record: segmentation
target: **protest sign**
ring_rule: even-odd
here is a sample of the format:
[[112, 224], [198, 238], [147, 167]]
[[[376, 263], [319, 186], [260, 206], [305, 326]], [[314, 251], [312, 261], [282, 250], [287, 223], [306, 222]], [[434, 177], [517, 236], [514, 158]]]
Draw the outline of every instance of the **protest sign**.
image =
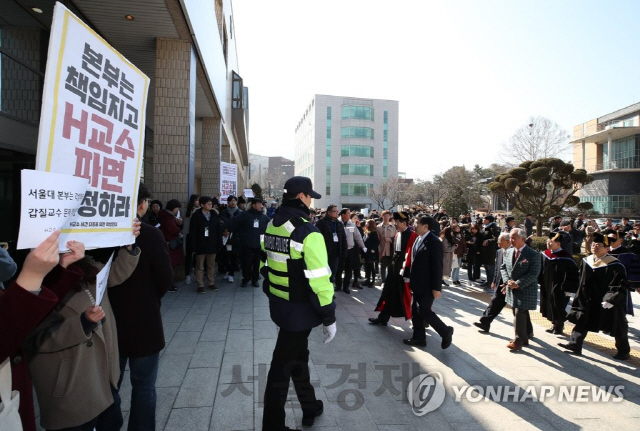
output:
[[[35, 248], [53, 232], [69, 225], [70, 221], [76, 218], [77, 211], [83, 200], [88, 187], [88, 180], [70, 175], [25, 169], [21, 173], [21, 199], [20, 228], [17, 249]], [[60, 239], [61, 249], [66, 249], [66, 243], [68, 239], [68, 234], [61, 234]]]
[[150, 79], [60, 3], [56, 3], [50, 37], [35, 169], [49, 172], [66, 173], [89, 180], [89, 185], [77, 213], [77, 219], [61, 231], [71, 239], [83, 242], [87, 248], [106, 247], [133, 243], [132, 225], [136, 214], [137, 194], [142, 162], [147, 94]]
[[253, 198], [255, 197], [254, 193], [252, 189], [244, 189], [244, 191], [243, 193], [246, 198]]
[[237, 165], [229, 163], [221, 162], [220, 177], [220, 191], [222, 200], [226, 200], [229, 195], [237, 196]]
[[95, 296], [96, 304], [94, 305], [100, 305], [107, 287], [110, 269], [113, 259], [115, 252], [113, 252], [110, 258], [103, 268], [96, 276], [96, 298]]

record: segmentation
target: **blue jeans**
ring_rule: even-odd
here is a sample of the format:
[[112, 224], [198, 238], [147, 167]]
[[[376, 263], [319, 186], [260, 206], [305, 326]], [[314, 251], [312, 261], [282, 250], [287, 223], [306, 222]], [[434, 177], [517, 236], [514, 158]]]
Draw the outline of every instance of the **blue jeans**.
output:
[[120, 389], [128, 359], [130, 371], [130, 379], [132, 387], [131, 406], [128, 421], [127, 431], [155, 431], [155, 418], [157, 394], [155, 388], [158, 370], [159, 356], [159, 352], [149, 356], [136, 358], [128, 358], [125, 356], [120, 356], [121, 377], [118, 383]]
[[452, 270], [451, 277], [452, 281], [459, 281], [460, 266], [461, 264], [462, 259], [454, 255], [453, 260], [457, 259], [458, 265], [458, 267], [453, 269]]

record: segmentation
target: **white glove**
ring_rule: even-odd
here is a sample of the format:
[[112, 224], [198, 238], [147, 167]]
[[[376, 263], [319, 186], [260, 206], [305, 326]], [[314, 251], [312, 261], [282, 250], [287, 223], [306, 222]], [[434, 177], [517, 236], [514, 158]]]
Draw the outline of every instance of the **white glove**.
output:
[[328, 326], [323, 326], [323, 333], [325, 336], [325, 338], [323, 342], [324, 344], [328, 343], [335, 337], [337, 329], [337, 326], [335, 322], [334, 323]]
[[608, 302], [604, 301], [603, 303], [602, 301], [602, 306], [604, 309], [608, 309], [613, 308], [613, 304], [612, 304]]
[[365, 246], [363, 249], [364, 254], [365, 253], [367, 252], [367, 248]]
[[403, 280], [403, 282], [408, 283], [410, 282], [410, 278], [408, 278], [404, 277]]

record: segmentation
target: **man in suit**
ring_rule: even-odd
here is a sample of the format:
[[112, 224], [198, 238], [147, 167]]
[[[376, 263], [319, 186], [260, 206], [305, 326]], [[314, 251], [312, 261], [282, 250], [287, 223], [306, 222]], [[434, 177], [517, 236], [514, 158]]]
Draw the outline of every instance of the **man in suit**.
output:
[[[480, 322], [474, 322], [474, 325], [479, 328], [481, 332], [489, 332], [491, 323], [500, 313], [506, 304], [506, 299], [505, 295], [502, 291], [502, 274], [500, 270], [496, 271], [495, 272], [493, 280], [491, 282], [491, 289], [494, 289], [493, 297], [479, 321]], [[499, 235], [499, 245], [500, 247], [496, 255], [495, 267], [499, 269], [502, 265], [504, 252], [511, 246], [509, 233], [504, 232]], [[533, 331], [531, 327], [528, 331], [531, 335]]]
[[404, 277], [409, 279], [409, 286], [413, 293], [412, 314], [413, 334], [412, 338], [402, 340], [406, 345], [426, 347], [425, 322], [429, 323], [442, 338], [441, 346], [444, 350], [451, 345], [454, 328], [446, 325], [442, 321], [432, 310], [434, 300], [441, 297], [441, 293], [443, 270], [443, 246], [441, 241], [431, 230], [437, 222], [428, 216], [423, 216], [418, 219], [416, 232], [419, 236], [415, 241], [411, 250], [411, 266], [404, 269]]
[[501, 266], [502, 279], [507, 302], [513, 308], [514, 318], [515, 337], [507, 346], [512, 352], [516, 352], [528, 345], [530, 319], [529, 310], [537, 309], [538, 287], [538, 277], [541, 266], [541, 258], [537, 252], [525, 244], [527, 237], [525, 231], [516, 227], [509, 233], [512, 247], [503, 252], [503, 262]]

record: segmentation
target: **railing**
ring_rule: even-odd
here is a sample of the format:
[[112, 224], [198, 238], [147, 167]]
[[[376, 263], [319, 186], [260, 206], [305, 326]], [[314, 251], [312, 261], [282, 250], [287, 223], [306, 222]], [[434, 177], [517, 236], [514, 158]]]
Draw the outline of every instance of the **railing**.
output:
[[[585, 165], [585, 169], [589, 172], [607, 170], [636, 169], [640, 169], [640, 155], [633, 158], [629, 158], [621, 159], [603, 163], [596, 163], [593, 161], [587, 160]], [[581, 166], [576, 166], [577, 169]]]
[[607, 130], [614, 128], [637, 127], [635, 118], [630, 120], [614, 120], [604, 123], [597, 125], [597, 131], [599, 132]]

